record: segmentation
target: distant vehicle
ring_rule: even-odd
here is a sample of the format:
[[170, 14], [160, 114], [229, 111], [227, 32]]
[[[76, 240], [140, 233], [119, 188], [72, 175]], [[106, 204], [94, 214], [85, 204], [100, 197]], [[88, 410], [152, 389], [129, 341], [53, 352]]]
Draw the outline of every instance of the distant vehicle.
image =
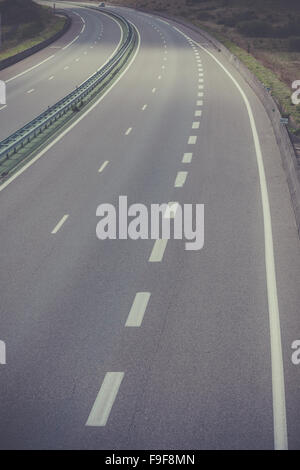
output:
[[105, 7], [105, 2], [101, 2], [98, 6], [99, 7]]

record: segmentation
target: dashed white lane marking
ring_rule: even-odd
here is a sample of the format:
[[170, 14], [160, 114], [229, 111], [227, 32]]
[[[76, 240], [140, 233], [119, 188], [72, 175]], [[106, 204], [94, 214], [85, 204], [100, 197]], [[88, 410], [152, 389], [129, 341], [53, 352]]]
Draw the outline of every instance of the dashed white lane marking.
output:
[[91, 44], [90, 49], [93, 49], [93, 46]]
[[203, 97], [203, 92], [198, 92], [198, 97]]
[[[203, 72], [200, 72], [199, 75], [199, 77], [203, 77], [204, 76]], [[199, 81], [200, 83], [200, 80]]]
[[164, 57], [164, 61], [167, 61], [167, 57]]
[[185, 153], [183, 156], [182, 163], [190, 163], [192, 161], [193, 153]]
[[197, 102], [197, 106], [202, 106], [203, 104], [203, 100], [198, 100]]
[[2, 105], [4, 106], [0, 107], [0, 110], [2, 110], [6, 108], [8, 106], [6, 105]]
[[164, 70], [165, 69], [165, 65], [162, 65], [162, 69]]
[[51, 234], [56, 234], [60, 229], [64, 223], [65, 223], [69, 216], [68, 214], [67, 214], [63, 216], [61, 220], [60, 220], [52, 231]]
[[47, 79], [50, 81], [54, 79], [54, 76], [51, 76]]
[[104, 379], [98, 394], [86, 423], [86, 426], [105, 426], [109, 417], [111, 410], [118, 393], [121, 384], [124, 377], [124, 372], [107, 372]]
[[106, 167], [108, 165], [109, 161], [105, 161], [101, 166], [98, 171], [99, 173], [103, 172], [103, 171]]
[[203, 78], [199, 78], [199, 82], [202, 83], [204, 82], [204, 79]]
[[130, 134], [132, 130], [132, 127], [130, 127], [130, 129], [129, 127], [125, 133], [126, 136]]
[[204, 85], [198, 85], [198, 89], [204, 89]]
[[188, 140], [188, 144], [191, 145], [192, 145], [196, 144], [197, 140], [197, 136], [190, 136]]
[[[272, 380], [273, 416], [274, 446], [275, 450], [288, 450], [288, 438], [286, 414], [285, 381], [284, 375], [280, 319], [276, 275], [271, 213], [265, 170], [261, 147], [256, 124], [251, 105], [244, 91], [241, 87], [238, 82], [222, 63], [213, 54], [200, 44], [195, 43], [217, 63], [232, 81], [241, 95], [247, 110], [254, 143], [260, 184], [261, 195], [264, 224], [264, 239], [265, 261], [267, 291], [270, 334], [271, 356]], [[185, 37], [187, 36], [183, 32], [176, 28], [179, 33]]]
[[147, 104], [143, 105], [142, 110], [142, 111], [147, 110], [145, 109], [149, 106]]
[[148, 261], [151, 262], [161, 262], [163, 258], [164, 253], [167, 245], [168, 240], [166, 239], [160, 239], [155, 241], [150, 257]]
[[196, 110], [195, 113], [195, 117], [200, 117], [202, 114], [202, 110]]
[[87, 51], [84, 51], [84, 55], [87, 55]]
[[169, 219], [174, 219], [176, 215], [177, 210], [179, 206], [179, 203], [174, 201], [170, 202], [169, 202], [165, 212], [164, 214], [164, 218]]
[[76, 58], [75, 61], [78, 62], [79, 62], [80, 58]]
[[74, 43], [79, 37], [79, 35], [77, 35], [72, 41], [62, 48], [62, 50], [65, 50], [66, 49]]
[[65, 66], [64, 69], [64, 70], [68, 70], [69, 68], [69, 66]]
[[138, 292], [136, 295], [130, 311], [125, 325], [127, 327], [140, 327], [142, 323], [147, 306], [151, 295], [151, 293], [147, 292]]
[[199, 129], [200, 126], [200, 122], [198, 121], [194, 121], [192, 125], [192, 129]]
[[152, 91], [152, 93], [155, 93], [156, 92], [156, 88], [153, 88]]
[[178, 188], [183, 186], [185, 183], [188, 173], [187, 171], [179, 171], [177, 174], [174, 185], [174, 187]]
[[31, 89], [26, 92], [29, 94], [31, 93], [34, 92], [34, 89]]
[[8, 83], [13, 80], [21, 76], [22, 76], [27, 73], [41, 65], [51, 59], [55, 57], [55, 55], [51, 55], [51, 56], [47, 58], [39, 63], [33, 66], [11, 78], [5, 81], [7, 83]]
[[162, 78], [162, 76], [160, 74], [158, 77], [158, 80], [161, 80]]

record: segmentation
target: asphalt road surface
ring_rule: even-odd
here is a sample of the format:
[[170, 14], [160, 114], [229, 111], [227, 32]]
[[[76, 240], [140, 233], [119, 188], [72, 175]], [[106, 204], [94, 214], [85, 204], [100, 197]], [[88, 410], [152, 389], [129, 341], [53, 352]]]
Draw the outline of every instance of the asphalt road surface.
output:
[[[0, 366], [0, 448], [102, 449], [261, 449], [300, 448], [300, 367], [291, 362], [291, 343], [300, 338], [300, 258], [299, 241], [287, 183], [272, 128], [262, 104], [236, 71], [196, 33], [143, 13], [119, 7], [115, 9], [133, 22], [141, 35], [138, 50], [123, 76], [82, 120], [23, 172], [4, 186], [0, 186], [1, 266], [0, 338], [6, 343], [7, 363]], [[10, 83], [7, 109], [0, 111], [1, 133], [5, 134], [16, 125], [72, 88], [106, 60], [120, 40], [120, 28], [104, 15], [75, 7], [86, 22], [85, 31], [68, 49], [55, 51], [56, 57]], [[173, 202], [205, 204], [205, 243], [201, 251], [185, 251], [185, 240], [169, 240], [163, 247], [152, 240], [99, 240], [96, 236], [96, 210], [100, 203], [118, 204], [119, 195], [127, 195], [129, 205]], [[274, 237], [265, 242], [266, 207], [263, 211], [257, 152], [248, 111], [241, 89], [252, 110], [263, 157]], [[271, 241], [273, 240], [277, 286], [267, 279], [265, 261], [272, 261]], [[280, 326], [268, 301], [278, 297]], [[89, 47], [103, 26], [103, 36], [90, 55]], [[271, 352], [271, 338], [281, 338], [282, 347], [275, 341]], [[72, 30], [75, 37], [80, 27], [79, 18]], [[24, 63], [24, 69], [36, 61], [34, 56]], [[281, 385], [283, 364], [285, 393]], [[36, 89], [26, 97], [26, 89]], [[25, 115], [18, 118], [22, 106]], [[64, 72], [65, 64], [73, 68]], [[89, 69], [80, 65], [85, 60]]]

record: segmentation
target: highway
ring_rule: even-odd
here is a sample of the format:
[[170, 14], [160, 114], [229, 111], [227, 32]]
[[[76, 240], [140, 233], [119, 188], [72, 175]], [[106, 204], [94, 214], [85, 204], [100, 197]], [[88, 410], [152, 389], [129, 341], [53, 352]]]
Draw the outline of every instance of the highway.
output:
[[88, 9], [82, 9], [66, 5], [66, 10], [70, 15], [73, 21], [70, 30], [63, 36], [48, 47], [20, 62], [0, 72], [1, 80], [6, 81], [7, 91], [7, 106], [0, 109], [1, 117], [0, 139], [2, 140], [34, 118], [39, 114], [72, 91], [104, 64], [113, 53], [119, 44], [122, 33], [118, 24], [112, 18]]
[[[141, 12], [119, 7], [112, 10], [132, 21], [139, 33], [138, 49], [119, 80], [64, 136], [26, 168], [0, 186], [1, 265], [0, 339], [6, 342], [8, 364], [0, 365], [0, 448], [7, 449], [247, 449], [300, 448], [300, 366], [293, 365], [291, 343], [300, 338], [299, 303], [300, 256], [299, 241], [290, 196], [273, 130], [261, 102], [237, 72], [200, 35], [186, 28]], [[54, 101], [106, 61], [120, 40], [120, 28], [108, 17], [77, 6], [71, 8], [85, 19], [86, 30], [68, 49], [55, 51], [55, 57], [10, 83], [6, 110], [0, 111], [1, 137]], [[117, 207], [119, 195], [127, 195], [129, 204], [194, 203], [205, 205], [205, 243], [201, 251], [185, 251], [184, 240], [171, 240], [160, 250], [154, 240], [99, 240], [96, 236], [97, 206], [107, 202]], [[0, 74], [5, 80], [41, 59], [34, 56]], [[78, 17], [67, 37], [60, 40], [61, 45], [74, 39], [82, 27]], [[261, 149], [267, 186], [263, 185], [258, 149], [253, 133], [254, 124]], [[101, 40], [86, 58], [82, 55], [103, 28]], [[273, 231], [270, 235], [264, 193], [267, 189]], [[139, 323], [135, 314], [135, 296], [146, 292], [138, 306]], [[272, 284], [272, 242], [277, 282]], [[278, 297], [280, 325], [272, 307]], [[30, 95], [24, 93], [29, 87], [36, 89]], [[73, 70], [63, 71], [68, 64]], [[249, 106], [254, 120], [249, 119]]]

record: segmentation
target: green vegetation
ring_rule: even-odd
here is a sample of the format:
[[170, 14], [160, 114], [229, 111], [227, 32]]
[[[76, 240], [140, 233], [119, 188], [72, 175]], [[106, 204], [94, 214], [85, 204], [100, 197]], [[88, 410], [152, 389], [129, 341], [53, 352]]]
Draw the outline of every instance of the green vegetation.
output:
[[0, 61], [25, 50], [47, 39], [63, 28], [66, 21], [64, 17], [55, 16], [50, 8], [38, 5], [29, 0], [0, 0], [0, 11], [2, 19], [2, 41], [0, 53]]

